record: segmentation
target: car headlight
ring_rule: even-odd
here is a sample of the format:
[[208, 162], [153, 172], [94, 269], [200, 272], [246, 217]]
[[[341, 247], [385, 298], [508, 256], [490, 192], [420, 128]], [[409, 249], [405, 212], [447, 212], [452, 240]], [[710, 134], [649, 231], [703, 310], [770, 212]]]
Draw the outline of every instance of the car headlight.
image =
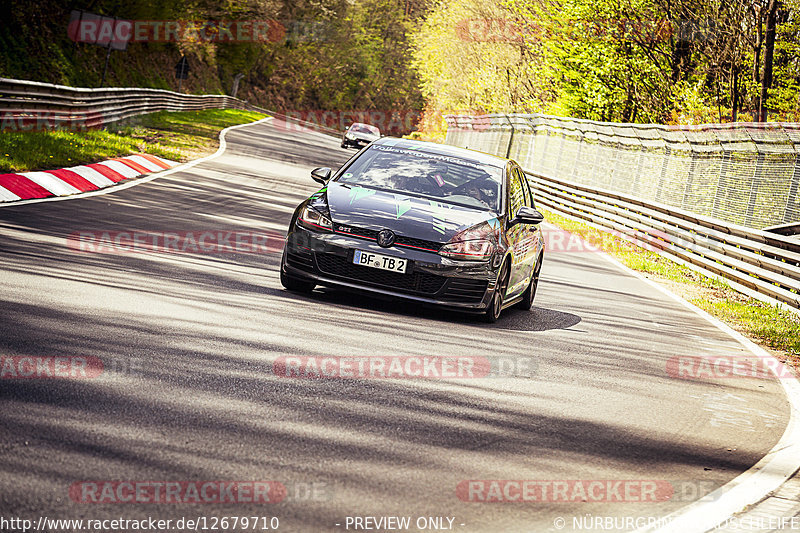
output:
[[308, 205], [305, 206], [297, 220], [298, 224], [303, 227], [315, 231], [332, 231], [332, 223], [330, 219], [312, 207]]
[[357, 137], [353, 134], [348, 132], [348, 133], [345, 134], [346, 139], [351, 140], [355, 140], [356, 138]]
[[476, 240], [472, 241], [463, 241], [447, 244], [440, 249], [439, 254], [452, 259], [469, 260], [481, 261], [490, 259], [494, 252], [494, 244], [486, 240]]
[[498, 230], [489, 225], [487, 222], [482, 222], [457, 234], [446, 244], [439, 251], [440, 255], [453, 259], [479, 261], [488, 260], [494, 253], [496, 243], [498, 239]]

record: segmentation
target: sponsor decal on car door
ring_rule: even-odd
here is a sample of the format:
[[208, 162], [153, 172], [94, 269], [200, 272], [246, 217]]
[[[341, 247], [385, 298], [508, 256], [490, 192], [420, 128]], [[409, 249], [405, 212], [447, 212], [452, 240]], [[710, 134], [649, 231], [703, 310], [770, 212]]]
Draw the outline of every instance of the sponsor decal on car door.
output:
[[[509, 232], [509, 237], [512, 247], [512, 272], [507, 295], [514, 296], [525, 290], [533, 269], [535, 258], [537, 239], [537, 229], [527, 224], [515, 224]], [[524, 175], [518, 167], [512, 169], [509, 190], [509, 216], [513, 219], [521, 207], [525, 206], [532, 207], [530, 193]]]

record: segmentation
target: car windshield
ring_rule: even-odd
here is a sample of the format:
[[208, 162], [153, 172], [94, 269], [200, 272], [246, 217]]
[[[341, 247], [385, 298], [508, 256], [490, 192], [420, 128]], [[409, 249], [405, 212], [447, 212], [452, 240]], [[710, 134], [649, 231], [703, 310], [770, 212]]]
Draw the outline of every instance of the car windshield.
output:
[[380, 130], [373, 126], [365, 124], [355, 123], [350, 127], [350, 133], [360, 133], [376, 135], [380, 135]]
[[373, 146], [347, 168], [338, 181], [343, 183], [413, 194], [433, 198], [437, 200], [483, 210], [500, 211], [500, 196], [503, 168], [486, 165], [460, 158], [386, 146]]

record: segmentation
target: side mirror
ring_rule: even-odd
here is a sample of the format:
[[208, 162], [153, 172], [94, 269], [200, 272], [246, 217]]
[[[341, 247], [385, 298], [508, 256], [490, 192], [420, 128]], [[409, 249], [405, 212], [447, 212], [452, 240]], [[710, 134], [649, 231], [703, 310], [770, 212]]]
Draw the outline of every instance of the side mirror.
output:
[[327, 167], [314, 168], [311, 172], [311, 177], [316, 181], [324, 185], [329, 181], [331, 174], [331, 169]]
[[515, 218], [511, 221], [511, 225], [520, 224], [538, 225], [544, 220], [544, 216], [537, 209], [523, 205], [519, 210]]

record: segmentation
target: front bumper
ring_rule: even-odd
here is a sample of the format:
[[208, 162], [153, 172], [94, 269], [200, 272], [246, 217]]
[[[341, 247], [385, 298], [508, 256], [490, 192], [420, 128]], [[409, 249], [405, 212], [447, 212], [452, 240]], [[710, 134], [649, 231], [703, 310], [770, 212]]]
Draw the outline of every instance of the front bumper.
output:
[[[295, 227], [288, 235], [281, 267], [285, 273], [297, 278], [310, 279], [321, 285], [334, 286], [371, 293], [377, 296], [398, 298], [452, 308], [465, 312], [483, 312], [491, 301], [498, 269], [492, 267], [492, 261], [480, 262], [453, 261], [433, 253], [395, 246], [388, 248], [382, 248], [372, 241], [346, 235], [331, 233], [318, 233]], [[408, 259], [409, 265], [406, 273], [402, 274], [352, 264], [355, 249]]]

